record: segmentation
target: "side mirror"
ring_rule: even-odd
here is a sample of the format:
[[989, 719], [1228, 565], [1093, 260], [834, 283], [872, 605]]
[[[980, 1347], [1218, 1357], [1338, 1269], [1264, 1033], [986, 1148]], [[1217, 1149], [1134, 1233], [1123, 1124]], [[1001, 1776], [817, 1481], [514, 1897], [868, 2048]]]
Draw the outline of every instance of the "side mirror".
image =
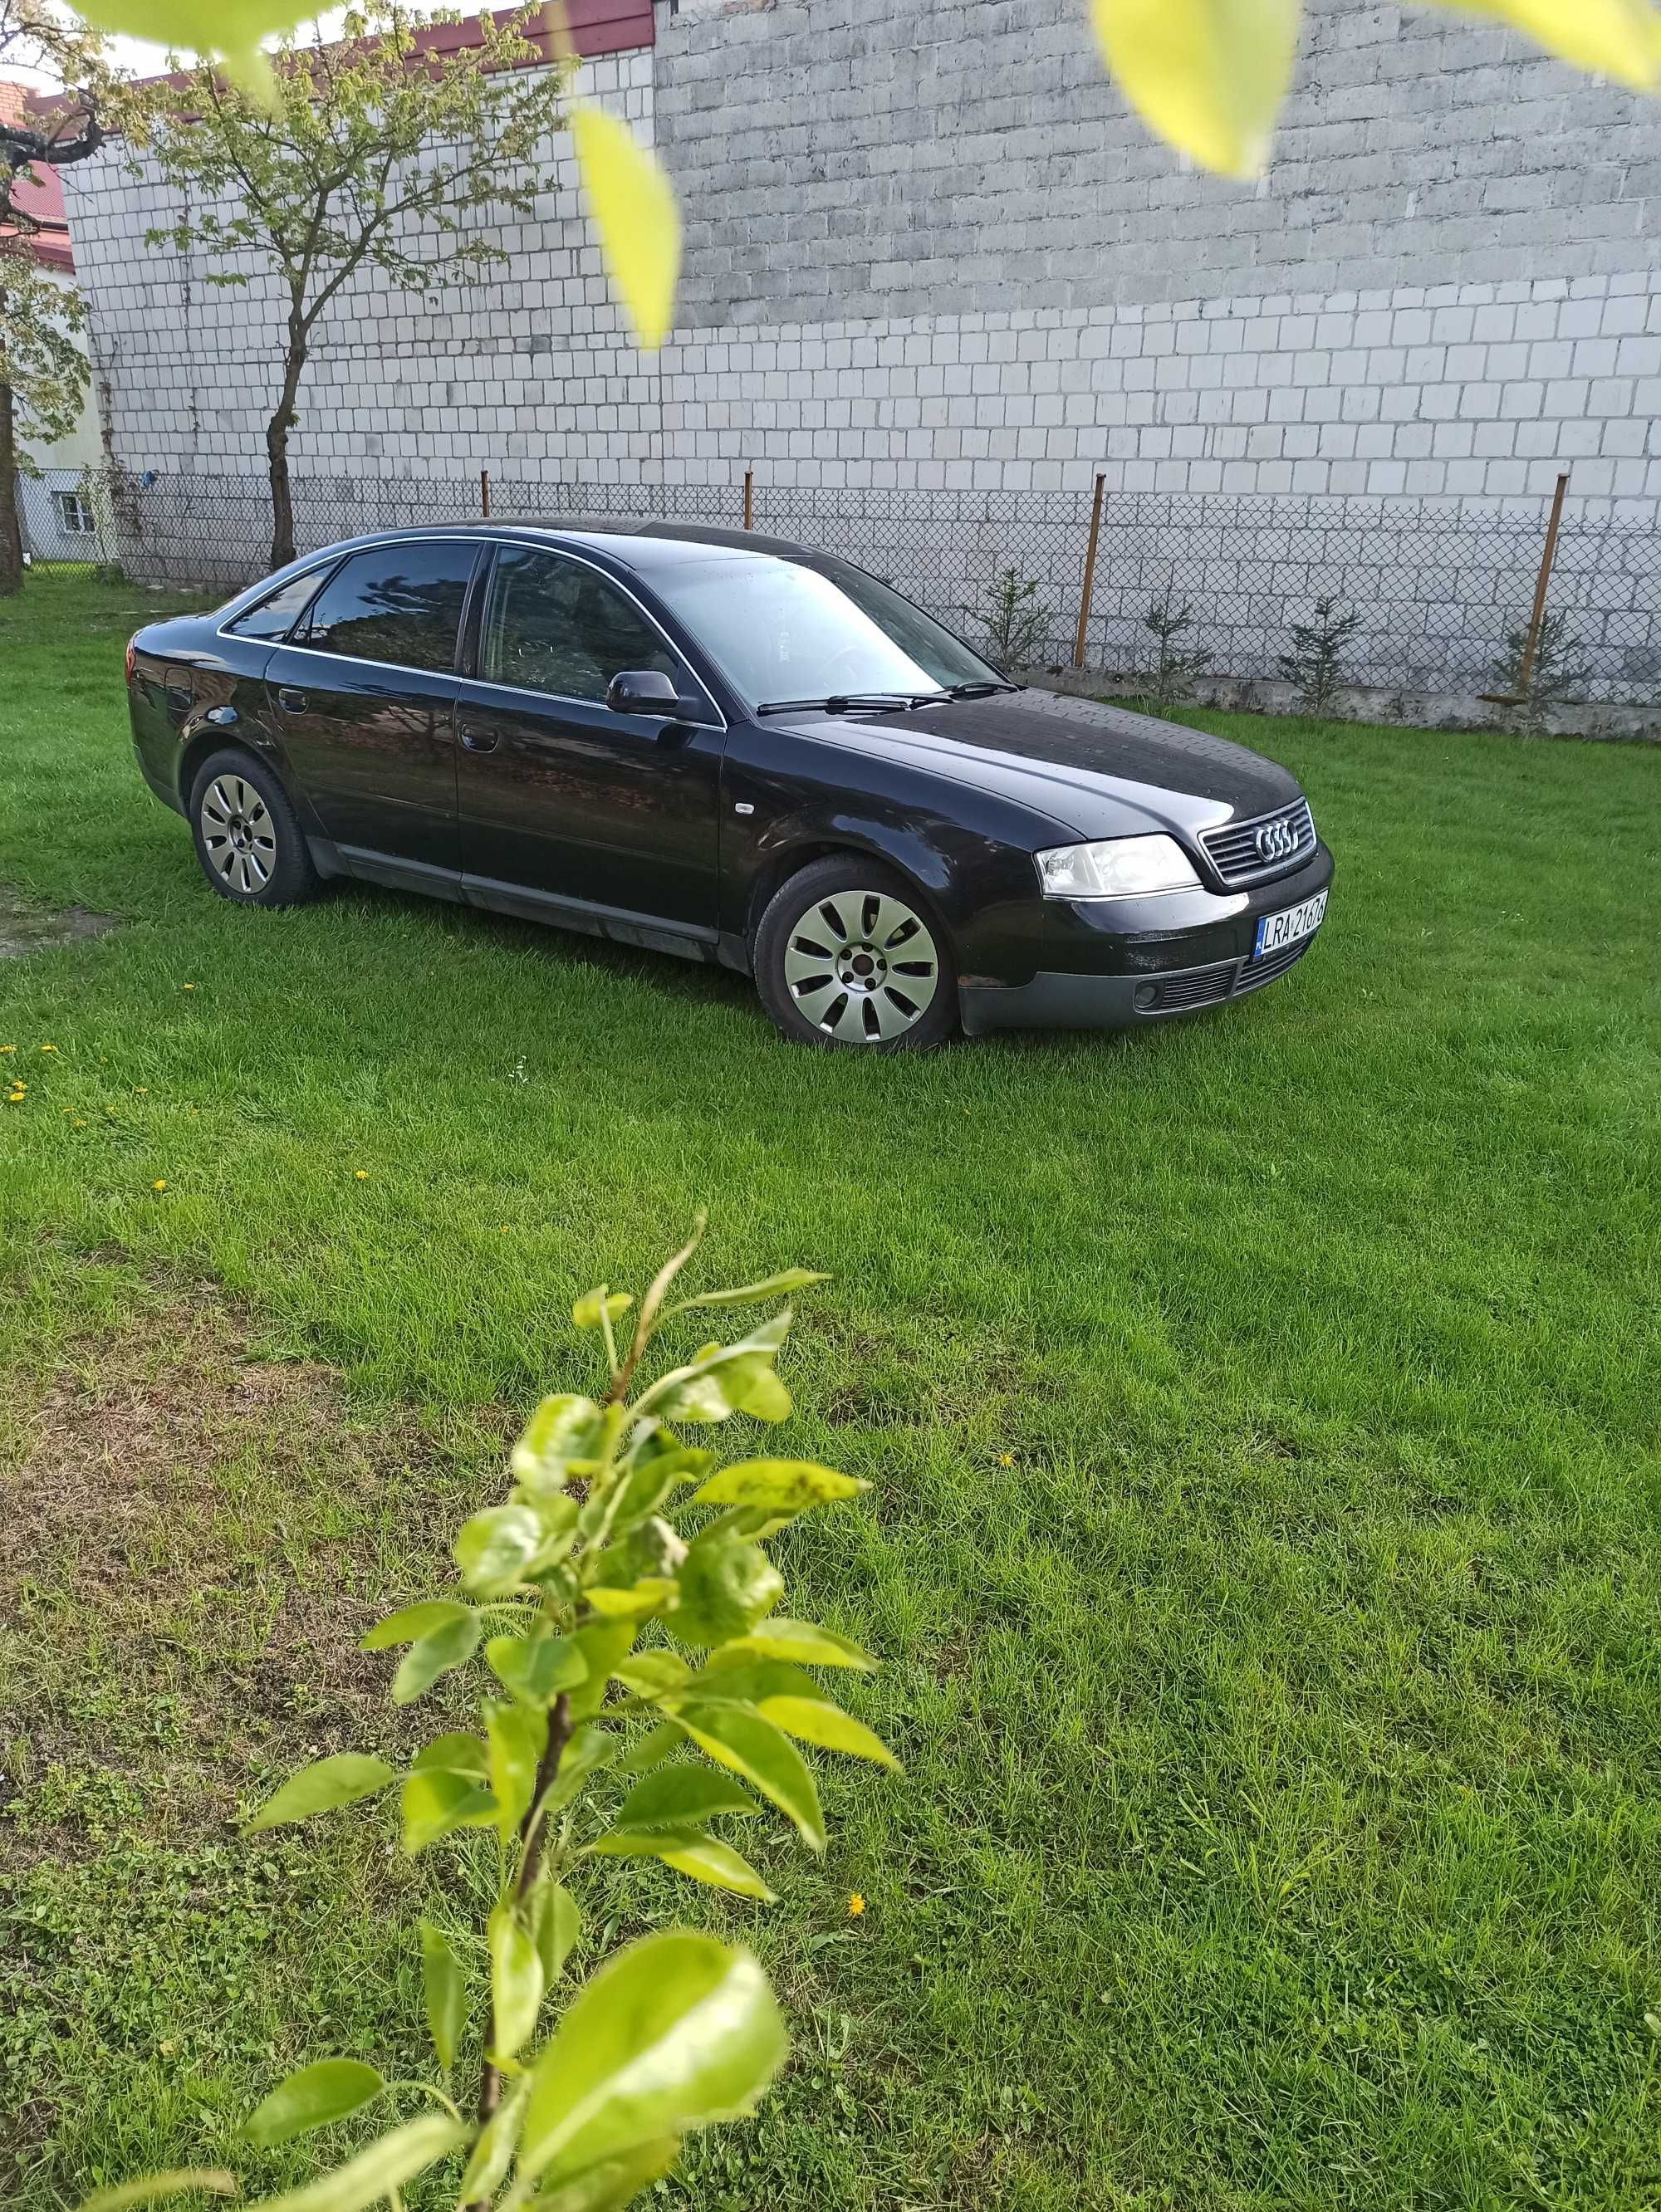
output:
[[614, 676], [608, 685], [605, 702], [609, 709], [620, 714], [655, 714], [678, 719], [684, 706], [672, 678], [654, 670], [623, 671]]

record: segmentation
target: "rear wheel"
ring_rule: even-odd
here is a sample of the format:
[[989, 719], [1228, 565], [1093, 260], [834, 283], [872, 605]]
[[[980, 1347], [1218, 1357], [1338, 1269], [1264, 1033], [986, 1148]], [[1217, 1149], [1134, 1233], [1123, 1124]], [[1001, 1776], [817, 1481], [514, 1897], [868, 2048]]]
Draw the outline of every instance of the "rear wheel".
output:
[[813, 862], [788, 881], [775, 896], [764, 914], [755, 940], [755, 973], [763, 1003], [782, 1035], [823, 1047], [880, 1051], [922, 1050], [941, 1043], [957, 1027], [956, 969], [943, 930], [911, 884], [882, 864], [849, 854]]
[[246, 751], [229, 750], [212, 755], [199, 769], [192, 787], [190, 817], [198, 858], [207, 881], [222, 895], [239, 903], [279, 907], [298, 903], [315, 895], [320, 883], [292, 804], [274, 772]]

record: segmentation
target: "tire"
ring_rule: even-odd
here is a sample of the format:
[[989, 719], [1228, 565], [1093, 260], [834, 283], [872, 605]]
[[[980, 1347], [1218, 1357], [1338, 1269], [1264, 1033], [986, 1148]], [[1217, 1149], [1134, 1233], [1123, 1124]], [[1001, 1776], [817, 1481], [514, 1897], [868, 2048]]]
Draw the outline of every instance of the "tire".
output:
[[238, 904], [281, 908], [314, 897], [321, 884], [293, 805], [273, 770], [240, 749], [228, 749], [211, 755], [198, 769], [192, 785], [188, 814], [201, 872], [217, 893]]
[[884, 1052], [928, 1050], [943, 1042], [958, 1027], [957, 970], [945, 929], [916, 888], [893, 869], [850, 853], [815, 861], [788, 880], [770, 901], [756, 933], [752, 963], [761, 1001], [781, 1033], [789, 1040], [824, 1048]]

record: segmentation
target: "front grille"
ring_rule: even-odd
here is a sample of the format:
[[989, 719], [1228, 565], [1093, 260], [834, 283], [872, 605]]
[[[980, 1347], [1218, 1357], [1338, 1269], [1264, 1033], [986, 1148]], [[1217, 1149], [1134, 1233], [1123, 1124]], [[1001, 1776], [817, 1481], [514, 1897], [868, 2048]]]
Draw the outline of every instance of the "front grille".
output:
[[[1159, 1013], [1203, 1007], [1258, 989], [1282, 975], [1306, 952], [1313, 940], [1313, 933], [1275, 952], [1258, 958], [1236, 960], [1164, 977], [1148, 979], [1138, 990], [1138, 1011], [1147, 1013]], [[1143, 1000], [1141, 991], [1153, 994]]]
[[[1200, 832], [1200, 841], [1220, 878], [1231, 890], [1268, 881], [1303, 864], [1313, 854], [1317, 840], [1307, 799], [1299, 799], [1294, 805], [1244, 822], [1232, 822]], [[1259, 838], [1266, 833], [1273, 842], [1289, 830], [1293, 842], [1265, 860], [1260, 849]]]

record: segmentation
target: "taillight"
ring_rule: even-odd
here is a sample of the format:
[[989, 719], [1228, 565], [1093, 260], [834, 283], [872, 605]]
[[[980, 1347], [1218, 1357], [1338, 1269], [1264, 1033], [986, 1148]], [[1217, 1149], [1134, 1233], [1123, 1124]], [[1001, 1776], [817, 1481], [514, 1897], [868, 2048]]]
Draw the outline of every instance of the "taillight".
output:
[[129, 640], [125, 647], [125, 684], [131, 688], [134, 674], [136, 656], [135, 652], [136, 635]]

